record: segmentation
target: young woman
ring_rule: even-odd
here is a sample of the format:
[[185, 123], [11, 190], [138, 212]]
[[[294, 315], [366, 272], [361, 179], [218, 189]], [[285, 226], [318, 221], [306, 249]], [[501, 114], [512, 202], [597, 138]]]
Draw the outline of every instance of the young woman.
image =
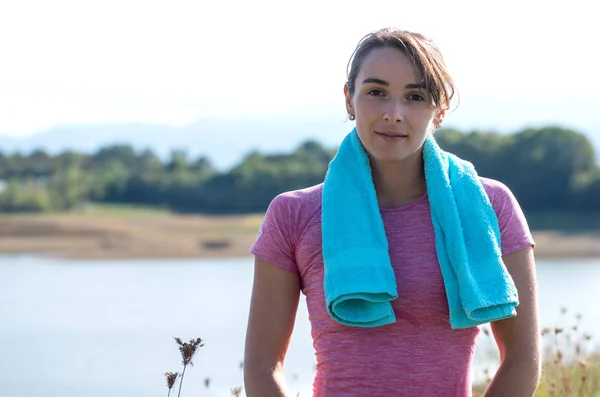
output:
[[[369, 159], [374, 187], [389, 246], [389, 256], [397, 281], [398, 298], [391, 303], [397, 321], [388, 325], [373, 327], [356, 327], [340, 324], [328, 312], [325, 300], [321, 218], [323, 184], [279, 195], [271, 202], [251, 253], [255, 255], [255, 272], [245, 351], [245, 374], [246, 392], [249, 397], [287, 396], [284, 378], [284, 360], [294, 325], [300, 291], [306, 296], [317, 363], [313, 396], [318, 397], [380, 396], [426, 396], [465, 397], [471, 395], [470, 371], [479, 327], [453, 329], [448, 322], [449, 310], [436, 249], [423, 162], [423, 145], [428, 135], [441, 125], [454, 93], [454, 85], [436, 44], [420, 34], [394, 29], [383, 29], [365, 36], [359, 43], [351, 59], [347, 82], [344, 86], [345, 104], [350, 120], [355, 120], [357, 133]], [[490, 323], [500, 352], [501, 364], [485, 396], [533, 396], [540, 378], [540, 353], [533, 241], [522, 211], [509, 189], [498, 181], [479, 178], [497, 217], [501, 235], [502, 259], [518, 291], [519, 299], [516, 316]]]

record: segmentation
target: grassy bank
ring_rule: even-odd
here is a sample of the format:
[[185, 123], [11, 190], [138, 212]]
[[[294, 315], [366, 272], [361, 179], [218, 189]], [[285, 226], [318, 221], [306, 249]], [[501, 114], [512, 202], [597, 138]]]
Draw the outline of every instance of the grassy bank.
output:
[[262, 215], [227, 216], [215, 217], [192, 215], [180, 215], [152, 208], [94, 205], [76, 211], [65, 213], [31, 214], [6, 215], [0, 216], [0, 253], [31, 253], [50, 254], [69, 259], [110, 259], [180, 257], [233, 257], [246, 255], [262, 220]]
[[[163, 209], [114, 205], [91, 205], [68, 213], [0, 215], [0, 253], [36, 253], [57, 255], [64, 258], [99, 259], [108, 259], [186, 257], [239, 257], [248, 255], [248, 250], [254, 241], [264, 214], [225, 216], [208, 216], [175, 214]], [[600, 257], [600, 226], [595, 229], [588, 226], [594, 226], [595, 218], [591, 217], [585, 228], [575, 228], [575, 218], [564, 215], [559, 218], [571, 222], [568, 228], [534, 228], [534, 237], [537, 243], [536, 252], [538, 258]], [[548, 213], [537, 218], [531, 217], [533, 225], [541, 223], [547, 226], [552, 224]]]

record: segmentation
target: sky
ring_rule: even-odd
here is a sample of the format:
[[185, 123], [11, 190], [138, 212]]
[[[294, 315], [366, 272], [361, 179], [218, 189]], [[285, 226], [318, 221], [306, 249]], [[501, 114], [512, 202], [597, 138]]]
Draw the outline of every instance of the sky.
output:
[[600, 37], [594, 1], [508, 1], [496, 2], [468, 1], [246, 1], [52, 0], [19, 0], [0, 4], [0, 136], [27, 136], [65, 124], [91, 124], [133, 122], [182, 126], [204, 118], [244, 119], [345, 117], [342, 89], [345, 80], [347, 62], [360, 37], [380, 27], [393, 26], [422, 33], [435, 39], [457, 84], [461, 104], [446, 119], [446, 124], [473, 129], [509, 129], [542, 124], [561, 124], [595, 136], [600, 143], [600, 122], [598, 115], [600, 85], [597, 41]]

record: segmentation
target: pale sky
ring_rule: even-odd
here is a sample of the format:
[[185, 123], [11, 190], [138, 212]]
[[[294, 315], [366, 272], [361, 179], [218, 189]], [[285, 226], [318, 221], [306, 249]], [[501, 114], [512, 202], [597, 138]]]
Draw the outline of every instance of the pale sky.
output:
[[204, 117], [246, 118], [251, 117], [322, 116], [345, 117], [342, 91], [348, 59], [359, 39], [369, 31], [386, 26], [394, 26], [430, 35], [440, 46], [461, 93], [461, 105], [446, 121], [477, 128], [557, 122], [589, 130], [599, 127], [600, 59], [597, 53], [600, 30], [594, 1], [472, 1], [306, 1], [290, 3], [284, 1], [128, 0], [18, 0], [0, 4], [0, 135], [22, 136], [36, 133], [62, 124], [136, 122], [184, 125]]

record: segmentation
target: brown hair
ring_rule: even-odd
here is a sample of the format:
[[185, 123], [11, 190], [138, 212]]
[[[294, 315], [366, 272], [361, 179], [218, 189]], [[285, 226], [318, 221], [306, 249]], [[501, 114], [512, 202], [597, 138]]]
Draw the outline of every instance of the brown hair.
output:
[[391, 28], [385, 28], [368, 34], [361, 39], [352, 55], [348, 64], [349, 70], [347, 80], [350, 95], [354, 94], [355, 88], [355, 81], [365, 59], [372, 50], [380, 48], [396, 48], [406, 54], [412, 61], [415, 68], [423, 78], [425, 89], [431, 97], [434, 107], [448, 109], [452, 98], [456, 92], [455, 86], [446, 66], [441, 53], [436, 44], [430, 39], [418, 33]]

